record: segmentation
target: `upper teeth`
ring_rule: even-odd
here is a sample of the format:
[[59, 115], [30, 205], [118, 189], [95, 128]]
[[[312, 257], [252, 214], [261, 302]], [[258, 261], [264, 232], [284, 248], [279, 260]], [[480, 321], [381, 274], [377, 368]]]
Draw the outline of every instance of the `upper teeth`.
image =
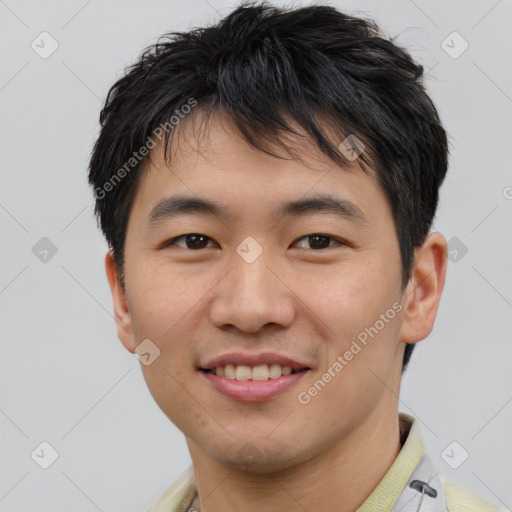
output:
[[283, 375], [288, 375], [292, 373], [291, 367], [282, 366], [278, 364], [273, 364], [269, 365], [265, 364], [252, 367], [243, 365], [239, 365], [227, 364], [226, 366], [213, 368], [212, 372], [219, 376], [223, 376], [232, 380], [264, 380], [277, 378]]

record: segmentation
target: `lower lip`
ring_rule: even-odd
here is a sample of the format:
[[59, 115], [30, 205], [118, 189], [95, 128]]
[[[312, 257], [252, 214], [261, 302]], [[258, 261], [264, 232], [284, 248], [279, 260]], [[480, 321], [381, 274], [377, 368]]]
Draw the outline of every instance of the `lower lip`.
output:
[[306, 370], [273, 379], [268, 379], [263, 381], [243, 380], [234, 380], [219, 376], [212, 373], [199, 370], [200, 372], [217, 391], [230, 398], [238, 401], [247, 402], [253, 402], [264, 401], [275, 397], [287, 390], [305, 376], [311, 370]]

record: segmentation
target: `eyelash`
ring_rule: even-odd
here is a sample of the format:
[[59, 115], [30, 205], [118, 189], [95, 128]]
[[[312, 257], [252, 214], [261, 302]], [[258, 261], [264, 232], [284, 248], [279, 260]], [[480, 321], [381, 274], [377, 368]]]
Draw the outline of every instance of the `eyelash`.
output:
[[[316, 236], [320, 236], [334, 241], [341, 245], [349, 245], [349, 244], [338, 238], [328, 235], [320, 233], [314, 233], [302, 236], [295, 241]], [[164, 243], [162, 247], [168, 247], [174, 245], [176, 241], [182, 238], [192, 235], [200, 236], [205, 238], [209, 240], [213, 240], [213, 239], [205, 235], [198, 233], [188, 233], [173, 238]], [[333, 247], [333, 245], [329, 245], [328, 247], [319, 249], [309, 249], [315, 251], [321, 251]], [[191, 251], [198, 251], [205, 248], [197, 249], [190, 249], [186, 247], [182, 247], [183, 249], [187, 249]]]

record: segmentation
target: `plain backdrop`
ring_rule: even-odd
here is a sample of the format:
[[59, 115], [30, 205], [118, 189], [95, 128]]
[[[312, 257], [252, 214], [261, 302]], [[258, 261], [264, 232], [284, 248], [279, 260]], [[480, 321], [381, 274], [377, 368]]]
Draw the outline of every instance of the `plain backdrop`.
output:
[[[145, 385], [138, 360], [124, 349], [116, 335], [110, 293], [104, 271], [105, 244], [93, 217], [93, 195], [86, 182], [88, 158], [99, 127], [98, 116], [109, 87], [144, 48], [166, 31], [185, 30], [218, 20], [237, 4], [228, 0], [70, 1], [0, 0], [0, 129], [2, 185], [0, 191], [1, 260], [0, 271], [1, 338], [0, 377], [0, 512], [141, 511], [149, 506], [191, 462], [183, 436], [157, 407]], [[451, 257], [444, 294], [433, 333], [418, 345], [402, 385], [400, 409], [418, 418], [426, 446], [440, 474], [467, 486], [501, 508], [512, 508], [512, 337], [512, 228], [512, 142], [511, 1], [507, 0], [449, 1], [442, 0], [338, 1], [329, 3], [346, 12], [375, 18], [388, 36], [405, 46], [427, 71], [426, 85], [451, 139], [450, 169], [443, 187], [435, 228], [450, 241]], [[457, 469], [452, 469], [441, 454], [454, 442], [456, 460], [469, 456]], [[59, 455], [51, 466], [43, 470], [36, 453], [52, 454], [47, 442]], [[57, 41], [58, 48], [45, 59], [33, 48], [43, 36], [45, 52]], [[42, 262], [39, 243], [49, 250]]]

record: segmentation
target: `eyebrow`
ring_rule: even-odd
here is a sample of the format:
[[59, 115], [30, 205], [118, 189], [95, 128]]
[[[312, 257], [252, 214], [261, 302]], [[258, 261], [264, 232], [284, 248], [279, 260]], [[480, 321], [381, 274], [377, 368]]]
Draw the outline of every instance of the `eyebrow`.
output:
[[[276, 217], [280, 220], [289, 216], [300, 216], [308, 214], [321, 213], [333, 214], [353, 222], [364, 224], [368, 224], [368, 220], [361, 209], [357, 205], [346, 199], [328, 193], [324, 193], [280, 204], [276, 212]], [[227, 207], [204, 198], [181, 195], [176, 195], [163, 199], [155, 205], [148, 217], [147, 224], [149, 228], [154, 227], [162, 222], [181, 215], [190, 214], [219, 217], [228, 217]]]

